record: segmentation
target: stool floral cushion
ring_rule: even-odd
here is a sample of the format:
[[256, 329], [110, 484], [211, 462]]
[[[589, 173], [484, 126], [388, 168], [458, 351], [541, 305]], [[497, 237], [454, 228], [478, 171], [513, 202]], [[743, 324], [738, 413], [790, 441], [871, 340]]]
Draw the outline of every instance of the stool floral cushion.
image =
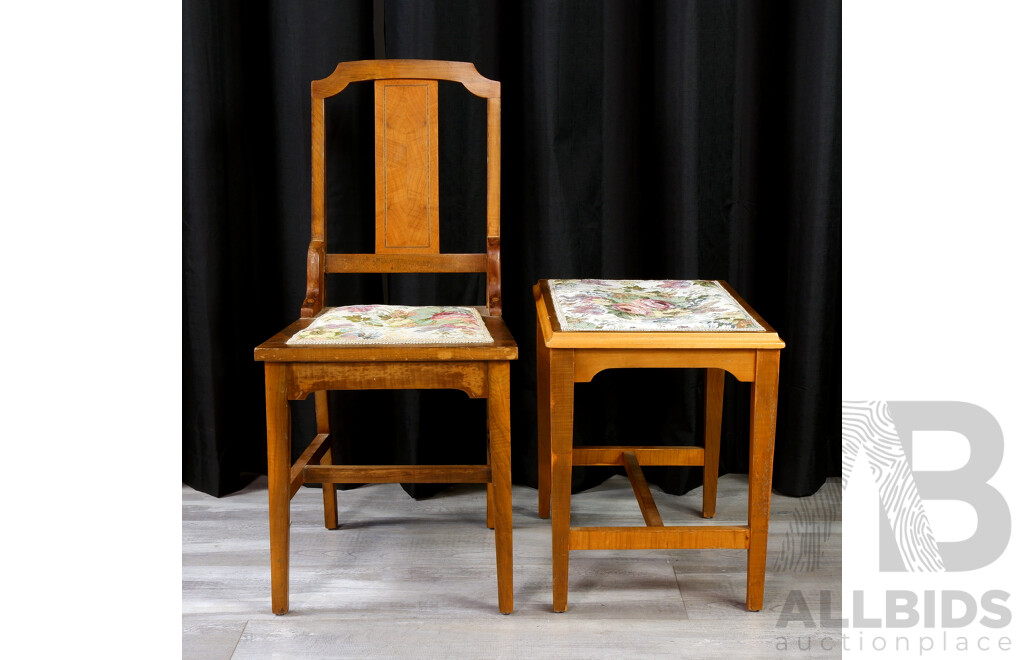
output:
[[722, 286], [711, 280], [649, 280], [554, 279], [548, 281], [556, 314], [562, 331], [765, 331]]
[[478, 311], [472, 307], [371, 305], [358, 305], [330, 308], [315, 319], [313, 323], [290, 338], [287, 343], [293, 345], [379, 344], [441, 343], [456, 344], [491, 343], [492, 339]]

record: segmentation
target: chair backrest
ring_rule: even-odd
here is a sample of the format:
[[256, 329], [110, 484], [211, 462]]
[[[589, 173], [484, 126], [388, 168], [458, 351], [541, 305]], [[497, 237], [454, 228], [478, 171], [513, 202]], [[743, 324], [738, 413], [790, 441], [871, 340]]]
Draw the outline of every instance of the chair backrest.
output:
[[[325, 305], [325, 273], [486, 273], [487, 308], [490, 315], [501, 316], [500, 270], [500, 83], [483, 77], [471, 63], [422, 60], [369, 60], [340, 63], [330, 77], [312, 82], [312, 234], [307, 263], [307, 291], [301, 312], [302, 317], [315, 316]], [[325, 137], [324, 100], [341, 92], [350, 83], [373, 80], [375, 87], [375, 154], [376, 220], [374, 254], [327, 254], [325, 232]], [[439, 249], [437, 88], [440, 80], [459, 82], [471, 93], [487, 100], [487, 123], [486, 252], [467, 254], [441, 254]]]

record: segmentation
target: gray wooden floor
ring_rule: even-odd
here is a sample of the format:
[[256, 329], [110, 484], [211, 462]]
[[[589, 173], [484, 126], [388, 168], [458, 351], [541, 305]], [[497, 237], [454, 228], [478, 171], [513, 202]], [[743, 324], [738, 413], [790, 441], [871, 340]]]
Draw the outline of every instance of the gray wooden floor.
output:
[[[600, 551], [570, 553], [569, 611], [560, 615], [551, 612], [550, 526], [536, 516], [536, 489], [514, 486], [515, 612], [505, 617], [497, 612], [492, 533], [485, 527], [483, 486], [456, 486], [430, 499], [415, 502], [396, 484], [375, 485], [339, 492], [341, 528], [333, 531], [323, 528], [320, 489], [302, 488], [292, 501], [290, 613], [281, 617], [271, 614], [266, 479], [262, 477], [241, 492], [219, 499], [182, 487], [182, 637], [184, 658], [591, 658], [840, 657], [839, 628], [822, 627], [818, 608], [823, 599], [837, 618], [841, 596], [841, 485], [835, 478], [809, 498], [773, 497], [764, 611], [745, 611], [745, 551], [735, 550]], [[573, 496], [573, 525], [643, 524], [627, 479], [615, 477], [596, 488]], [[746, 475], [727, 475], [721, 479], [716, 524], [745, 524]], [[700, 524], [700, 488], [678, 498], [651, 487], [666, 524]], [[800, 621], [779, 621], [783, 610], [805, 612]]]

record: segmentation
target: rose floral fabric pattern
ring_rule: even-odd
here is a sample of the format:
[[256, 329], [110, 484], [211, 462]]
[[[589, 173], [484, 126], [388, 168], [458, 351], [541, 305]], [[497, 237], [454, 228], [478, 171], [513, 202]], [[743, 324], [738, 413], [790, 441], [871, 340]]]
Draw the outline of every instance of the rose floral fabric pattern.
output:
[[436, 343], [455, 344], [490, 343], [492, 339], [478, 311], [472, 307], [431, 306], [360, 305], [329, 308], [306, 328], [297, 333], [286, 342], [292, 345], [382, 344]]
[[562, 331], [765, 331], [722, 286], [711, 280], [648, 280], [554, 279], [548, 281], [557, 317]]

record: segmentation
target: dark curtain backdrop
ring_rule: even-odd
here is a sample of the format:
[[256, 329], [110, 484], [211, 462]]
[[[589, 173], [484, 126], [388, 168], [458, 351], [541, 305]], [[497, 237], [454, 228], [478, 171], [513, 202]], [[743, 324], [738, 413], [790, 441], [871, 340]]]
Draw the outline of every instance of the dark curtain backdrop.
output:
[[[839, 1], [501, 2], [185, 0], [183, 20], [184, 355], [183, 481], [201, 491], [223, 496], [266, 470], [262, 365], [252, 361], [252, 348], [296, 318], [303, 295], [310, 206], [309, 82], [329, 75], [339, 61], [388, 57], [469, 61], [502, 85], [502, 232], [504, 317], [521, 347], [512, 369], [513, 478], [516, 483], [536, 486], [536, 384], [532, 284], [542, 278], [703, 278], [728, 280], [788, 342], [782, 358], [774, 485], [786, 495], [809, 495], [839, 470], [840, 222], [840, 5]], [[332, 392], [332, 419], [345, 463], [455, 463], [484, 461], [484, 404], [455, 391], [397, 392]], [[696, 372], [673, 370], [611, 370], [576, 388], [576, 442], [591, 444], [699, 444], [701, 385]], [[328, 102], [328, 249], [372, 252], [372, 90], [357, 84]], [[451, 84], [441, 86], [442, 251], [482, 251], [484, 231], [483, 102]], [[329, 305], [363, 302], [482, 304], [484, 291], [480, 276], [338, 276], [328, 280]], [[721, 471], [746, 472], [749, 386], [727, 377]], [[648, 477], [668, 492], [681, 493], [700, 485], [699, 468], [648, 468]], [[314, 435], [312, 397], [293, 406], [296, 457]], [[586, 468], [574, 472], [574, 490], [589, 488], [615, 473], [613, 468]], [[417, 497], [437, 492], [436, 486], [406, 486]]]

